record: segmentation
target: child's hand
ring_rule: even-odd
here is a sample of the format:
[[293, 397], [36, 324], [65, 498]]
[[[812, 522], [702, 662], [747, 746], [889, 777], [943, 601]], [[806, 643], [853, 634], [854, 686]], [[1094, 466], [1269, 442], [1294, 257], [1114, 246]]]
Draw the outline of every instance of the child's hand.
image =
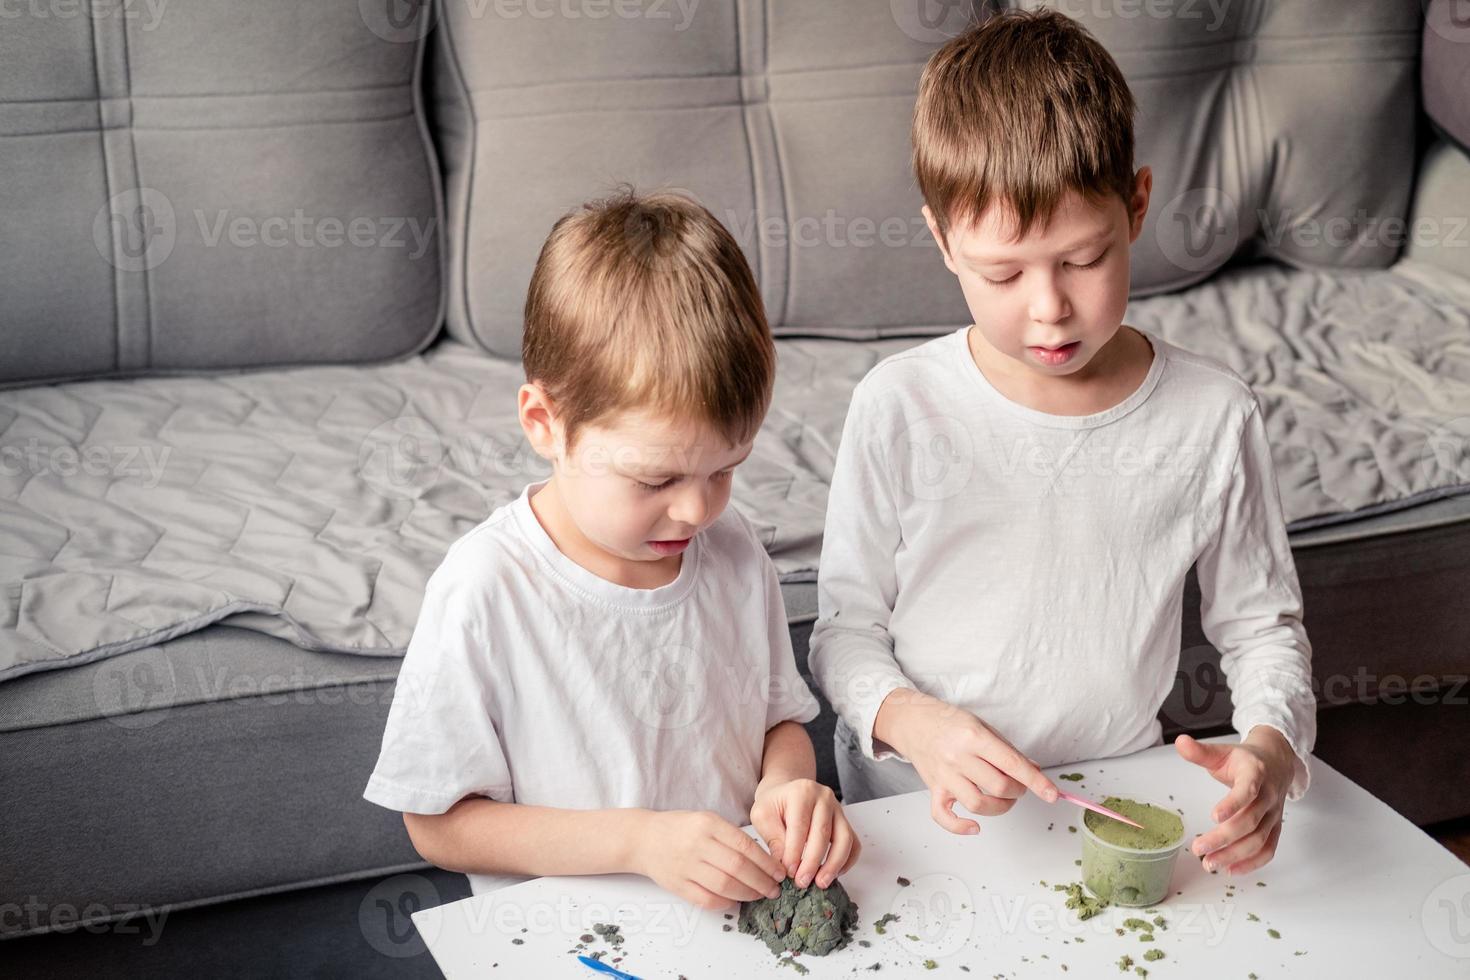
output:
[[973, 813], [992, 817], [1007, 812], [1028, 788], [1049, 803], [1057, 802], [1057, 788], [1034, 763], [972, 713], [931, 696], [903, 688], [890, 694], [881, 707], [875, 728], [892, 736], [883, 738], [910, 760], [931, 792], [931, 817], [942, 827], [958, 835], [979, 833], [979, 822], [958, 817], [951, 809], [956, 801]]
[[690, 811], [652, 811], [635, 846], [634, 869], [667, 890], [702, 908], [716, 910], [728, 907], [731, 902], [778, 896], [785, 874], [779, 862], [739, 828], [714, 813]]
[[1282, 734], [1266, 726], [1256, 726], [1239, 744], [1202, 743], [1187, 735], [1179, 735], [1174, 745], [1184, 759], [1205, 768], [1217, 780], [1232, 788], [1211, 813], [1218, 826], [1194, 840], [1190, 851], [1203, 857], [1206, 870], [1225, 869], [1227, 874], [1242, 874], [1263, 866], [1273, 858], [1278, 844], [1285, 801], [1294, 775], [1295, 755]]
[[751, 813], [752, 823], [798, 887], [805, 887], [815, 881], [819, 887], [826, 888], [855, 863], [861, 851], [861, 845], [832, 789], [811, 779], [800, 778], [774, 784], [763, 783], [758, 787]]

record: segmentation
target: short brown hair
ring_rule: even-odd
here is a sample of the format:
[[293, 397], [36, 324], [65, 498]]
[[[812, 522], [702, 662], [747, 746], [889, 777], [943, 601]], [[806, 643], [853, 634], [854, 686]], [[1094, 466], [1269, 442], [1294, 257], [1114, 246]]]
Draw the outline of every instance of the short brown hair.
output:
[[686, 195], [668, 190], [641, 196], [625, 185], [609, 198], [588, 202], [558, 220], [542, 248], [532, 276], [526, 303], [522, 353], [527, 380], [541, 384], [555, 404], [570, 448], [579, 427], [632, 408], [706, 421], [735, 446], [754, 437], [768, 408], [774, 379], [775, 349], [756, 281], [736, 241], [711, 212]]
[[1098, 204], [1114, 193], [1128, 206], [1133, 191], [1134, 100], [1120, 69], [1102, 45], [1077, 22], [1055, 10], [1005, 11], [975, 25], [937, 50], [923, 70], [912, 126], [913, 166], [918, 186], [936, 221], [942, 242], [956, 222], [977, 221], [992, 200], [1008, 205], [1013, 213], [1015, 238], [1021, 238], [1038, 219], [1044, 225], [1070, 189]]

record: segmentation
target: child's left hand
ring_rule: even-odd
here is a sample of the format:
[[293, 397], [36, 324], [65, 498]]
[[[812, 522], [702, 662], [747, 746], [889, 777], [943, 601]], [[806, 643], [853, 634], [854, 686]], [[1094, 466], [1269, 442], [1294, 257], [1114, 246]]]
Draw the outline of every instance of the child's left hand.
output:
[[1185, 734], [1175, 740], [1177, 752], [1186, 760], [1204, 768], [1217, 780], [1232, 789], [1216, 806], [1211, 816], [1219, 826], [1195, 839], [1190, 848], [1193, 853], [1203, 857], [1206, 870], [1224, 869], [1228, 875], [1242, 874], [1261, 867], [1272, 859], [1277, 849], [1284, 806], [1294, 773], [1295, 756], [1285, 738], [1273, 728], [1258, 725], [1238, 744], [1202, 743]]
[[861, 845], [832, 789], [812, 779], [800, 778], [772, 784], [763, 781], [757, 788], [751, 815], [752, 824], [768, 845], [771, 854], [779, 860], [799, 887], [808, 887], [814, 880], [819, 887], [826, 888], [855, 863], [861, 851]]

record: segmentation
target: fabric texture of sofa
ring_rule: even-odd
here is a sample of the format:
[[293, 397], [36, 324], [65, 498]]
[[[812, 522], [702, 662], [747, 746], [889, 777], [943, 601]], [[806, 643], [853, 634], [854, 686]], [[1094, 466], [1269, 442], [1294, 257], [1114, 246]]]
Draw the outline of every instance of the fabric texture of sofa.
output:
[[[803, 672], [827, 484], [851, 388], [880, 357], [965, 325], [969, 313], [924, 229], [908, 161], [908, 122], [921, 65], [938, 45], [993, 6], [869, 0], [624, 5], [641, 16], [572, 17], [488, 4], [208, 2], [142, 20], [20, 19], [0, 33], [0, 282], [0, 575], [0, 794], [0, 901], [83, 909], [94, 922], [422, 870], [397, 816], [361, 800], [423, 584], [446, 546], [545, 469], [525, 447], [514, 418], [521, 306], [534, 255], [558, 214], [621, 183], [689, 190], [732, 228], [756, 271], [781, 352], [775, 403], [733, 493], [776, 559]], [[1228, 364], [1253, 384], [1265, 412], [1303, 587], [1320, 697], [1318, 755], [1421, 824], [1470, 814], [1470, 760], [1463, 754], [1470, 588], [1470, 162], [1420, 82], [1459, 78], [1470, 36], [1413, 1], [1158, 5], [1159, 16], [1111, 17], [1063, 3], [1113, 51], [1139, 99], [1137, 162], [1155, 170], [1154, 204], [1135, 252], [1131, 322]], [[1176, 688], [1162, 711], [1167, 735], [1228, 730], [1229, 700], [1190, 585]], [[0, 920], [0, 939], [56, 930], [45, 914]], [[824, 777], [835, 784], [826, 704], [812, 729]]]

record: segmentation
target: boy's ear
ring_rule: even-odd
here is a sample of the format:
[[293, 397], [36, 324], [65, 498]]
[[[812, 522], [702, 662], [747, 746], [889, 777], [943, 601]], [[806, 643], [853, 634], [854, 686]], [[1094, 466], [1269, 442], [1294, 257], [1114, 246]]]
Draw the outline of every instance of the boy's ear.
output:
[[1136, 173], [1133, 195], [1129, 203], [1130, 223], [1130, 243], [1135, 242], [1141, 232], [1149, 204], [1152, 185], [1151, 169], [1147, 166], [1142, 166]]
[[952, 274], [959, 274], [951, 258], [946, 244], [935, 219], [932, 211], [928, 205], [923, 205], [922, 213], [931, 234], [938, 246], [946, 266]]
[[560, 451], [561, 429], [555, 415], [555, 405], [539, 383], [529, 382], [520, 387], [518, 394], [518, 417], [524, 433], [533, 450], [542, 458], [555, 462]]

